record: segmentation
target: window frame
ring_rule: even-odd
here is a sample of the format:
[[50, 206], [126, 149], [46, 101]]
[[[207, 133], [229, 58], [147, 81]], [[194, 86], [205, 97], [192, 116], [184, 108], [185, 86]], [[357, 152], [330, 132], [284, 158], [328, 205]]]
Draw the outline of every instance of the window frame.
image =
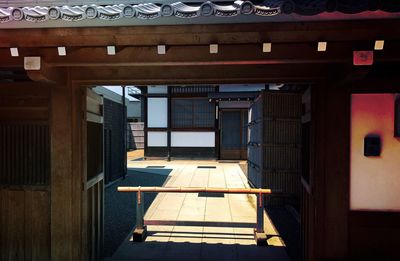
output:
[[[171, 97], [171, 129], [174, 130], [185, 130], [189, 131], [194, 130], [215, 130], [217, 125], [216, 122], [215, 115], [216, 111], [215, 104], [209, 102], [207, 97]], [[175, 116], [176, 112], [175, 101], [178, 100], [190, 100], [191, 102], [191, 111], [190, 118], [191, 124], [187, 126], [177, 126], [176, 124], [176, 120]], [[197, 101], [206, 101], [211, 104], [209, 105], [211, 106], [210, 119], [212, 119], [212, 124], [208, 126], [196, 126], [195, 123], [196, 108], [195, 103]]]

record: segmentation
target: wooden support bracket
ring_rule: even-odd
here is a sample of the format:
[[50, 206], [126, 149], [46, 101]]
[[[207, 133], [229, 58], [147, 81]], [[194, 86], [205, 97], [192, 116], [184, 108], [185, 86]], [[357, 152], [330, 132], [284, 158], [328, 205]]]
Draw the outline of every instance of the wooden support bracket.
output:
[[[53, 84], [59, 82], [65, 82], [67, 73], [65, 68], [56, 68], [48, 66], [42, 59], [41, 57], [25, 57], [24, 62], [24, 68], [28, 76], [31, 80], [36, 82], [51, 83]], [[36, 64], [32, 66], [31, 62]]]

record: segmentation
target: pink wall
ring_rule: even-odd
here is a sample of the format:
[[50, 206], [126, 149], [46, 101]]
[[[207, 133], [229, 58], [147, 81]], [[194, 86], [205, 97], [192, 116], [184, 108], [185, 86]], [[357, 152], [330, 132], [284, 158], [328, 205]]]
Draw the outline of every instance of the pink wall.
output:
[[[400, 139], [394, 137], [394, 108], [395, 94], [352, 94], [351, 122], [351, 138], [350, 207], [353, 210], [400, 211]], [[364, 137], [369, 134], [373, 134], [380, 135], [382, 144], [381, 157], [364, 157]]]

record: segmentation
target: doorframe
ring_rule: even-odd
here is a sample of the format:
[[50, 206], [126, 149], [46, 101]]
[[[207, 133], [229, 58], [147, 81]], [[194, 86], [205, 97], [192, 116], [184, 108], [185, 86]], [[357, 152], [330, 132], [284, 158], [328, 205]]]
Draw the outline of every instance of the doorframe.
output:
[[[247, 111], [248, 114], [249, 108], [229, 108], [223, 109], [219, 108], [218, 115], [219, 119], [218, 124], [218, 137], [219, 141], [218, 146], [219, 147], [218, 154], [218, 159], [221, 160], [225, 160], [221, 158], [222, 144], [222, 128], [223, 118], [222, 116], [223, 112], [228, 111], [232, 111], [232, 112], [236, 111], [240, 112], [240, 116], [241, 126], [243, 123], [243, 111]], [[243, 128], [240, 128], [240, 134], [241, 140], [242, 142], [243, 132]], [[239, 159], [232, 159], [233, 160], [246, 160], [241, 158]], [[246, 145], [246, 152], [247, 150], [247, 143]], [[247, 156], [246, 154], [246, 158], [247, 160]], [[231, 159], [227, 159], [227, 160], [231, 160]], [[242, 151], [242, 149], [239, 150]], [[240, 154], [242, 153], [241, 151]]]

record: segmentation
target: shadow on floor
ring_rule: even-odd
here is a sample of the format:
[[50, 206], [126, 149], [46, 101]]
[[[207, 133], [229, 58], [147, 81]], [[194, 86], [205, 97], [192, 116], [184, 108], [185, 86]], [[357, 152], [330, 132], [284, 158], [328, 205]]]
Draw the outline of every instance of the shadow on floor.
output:
[[127, 245], [120, 256], [105, 259], [109, 261], [142, 260], [162, 261], [169, 260], [194, 260], [198, 261], [203, 260], [224, 260], [237, 261], [241, 260], [245, 261], [252, 260], [263, 260], [288, 261], [288, 258], [285, 252], [285, 248], [272, 246], [264, 247], [260, 247], [253, 245], [225, 244], [190, 243], [186, 242], [181, 243], [175, 242], [157, 242], [133, 243]]
[[275, 206], [277, 207], [267, 207], [266, 209], [272, 221], [286, 245], [286, 250], [292, 261], [301, 261], [301, 256], [300, 228], [300, 223], [296, 219], [288, 210], [285, 206], [279, 206], [281, 207]]
[[[140, 171], [140, 169], [129, 169], [126, 178], [115, 183], [105, 189], [104, 216], [104, 256], [107, 257], [112, 256], [113, 254], [125, 239], [135, 226], [136, 212], [136, 193], [123, 193], [117, 192], [117, 186], [162, 186], [166, 181], [172, 169], [162, 169], [162, 171], [155, 169], [152, 174], [152, 169], [147, 168], [146, 171]], [[157, 193], [146, 193], [144, 206], [146, 211], [156, 197]]]

